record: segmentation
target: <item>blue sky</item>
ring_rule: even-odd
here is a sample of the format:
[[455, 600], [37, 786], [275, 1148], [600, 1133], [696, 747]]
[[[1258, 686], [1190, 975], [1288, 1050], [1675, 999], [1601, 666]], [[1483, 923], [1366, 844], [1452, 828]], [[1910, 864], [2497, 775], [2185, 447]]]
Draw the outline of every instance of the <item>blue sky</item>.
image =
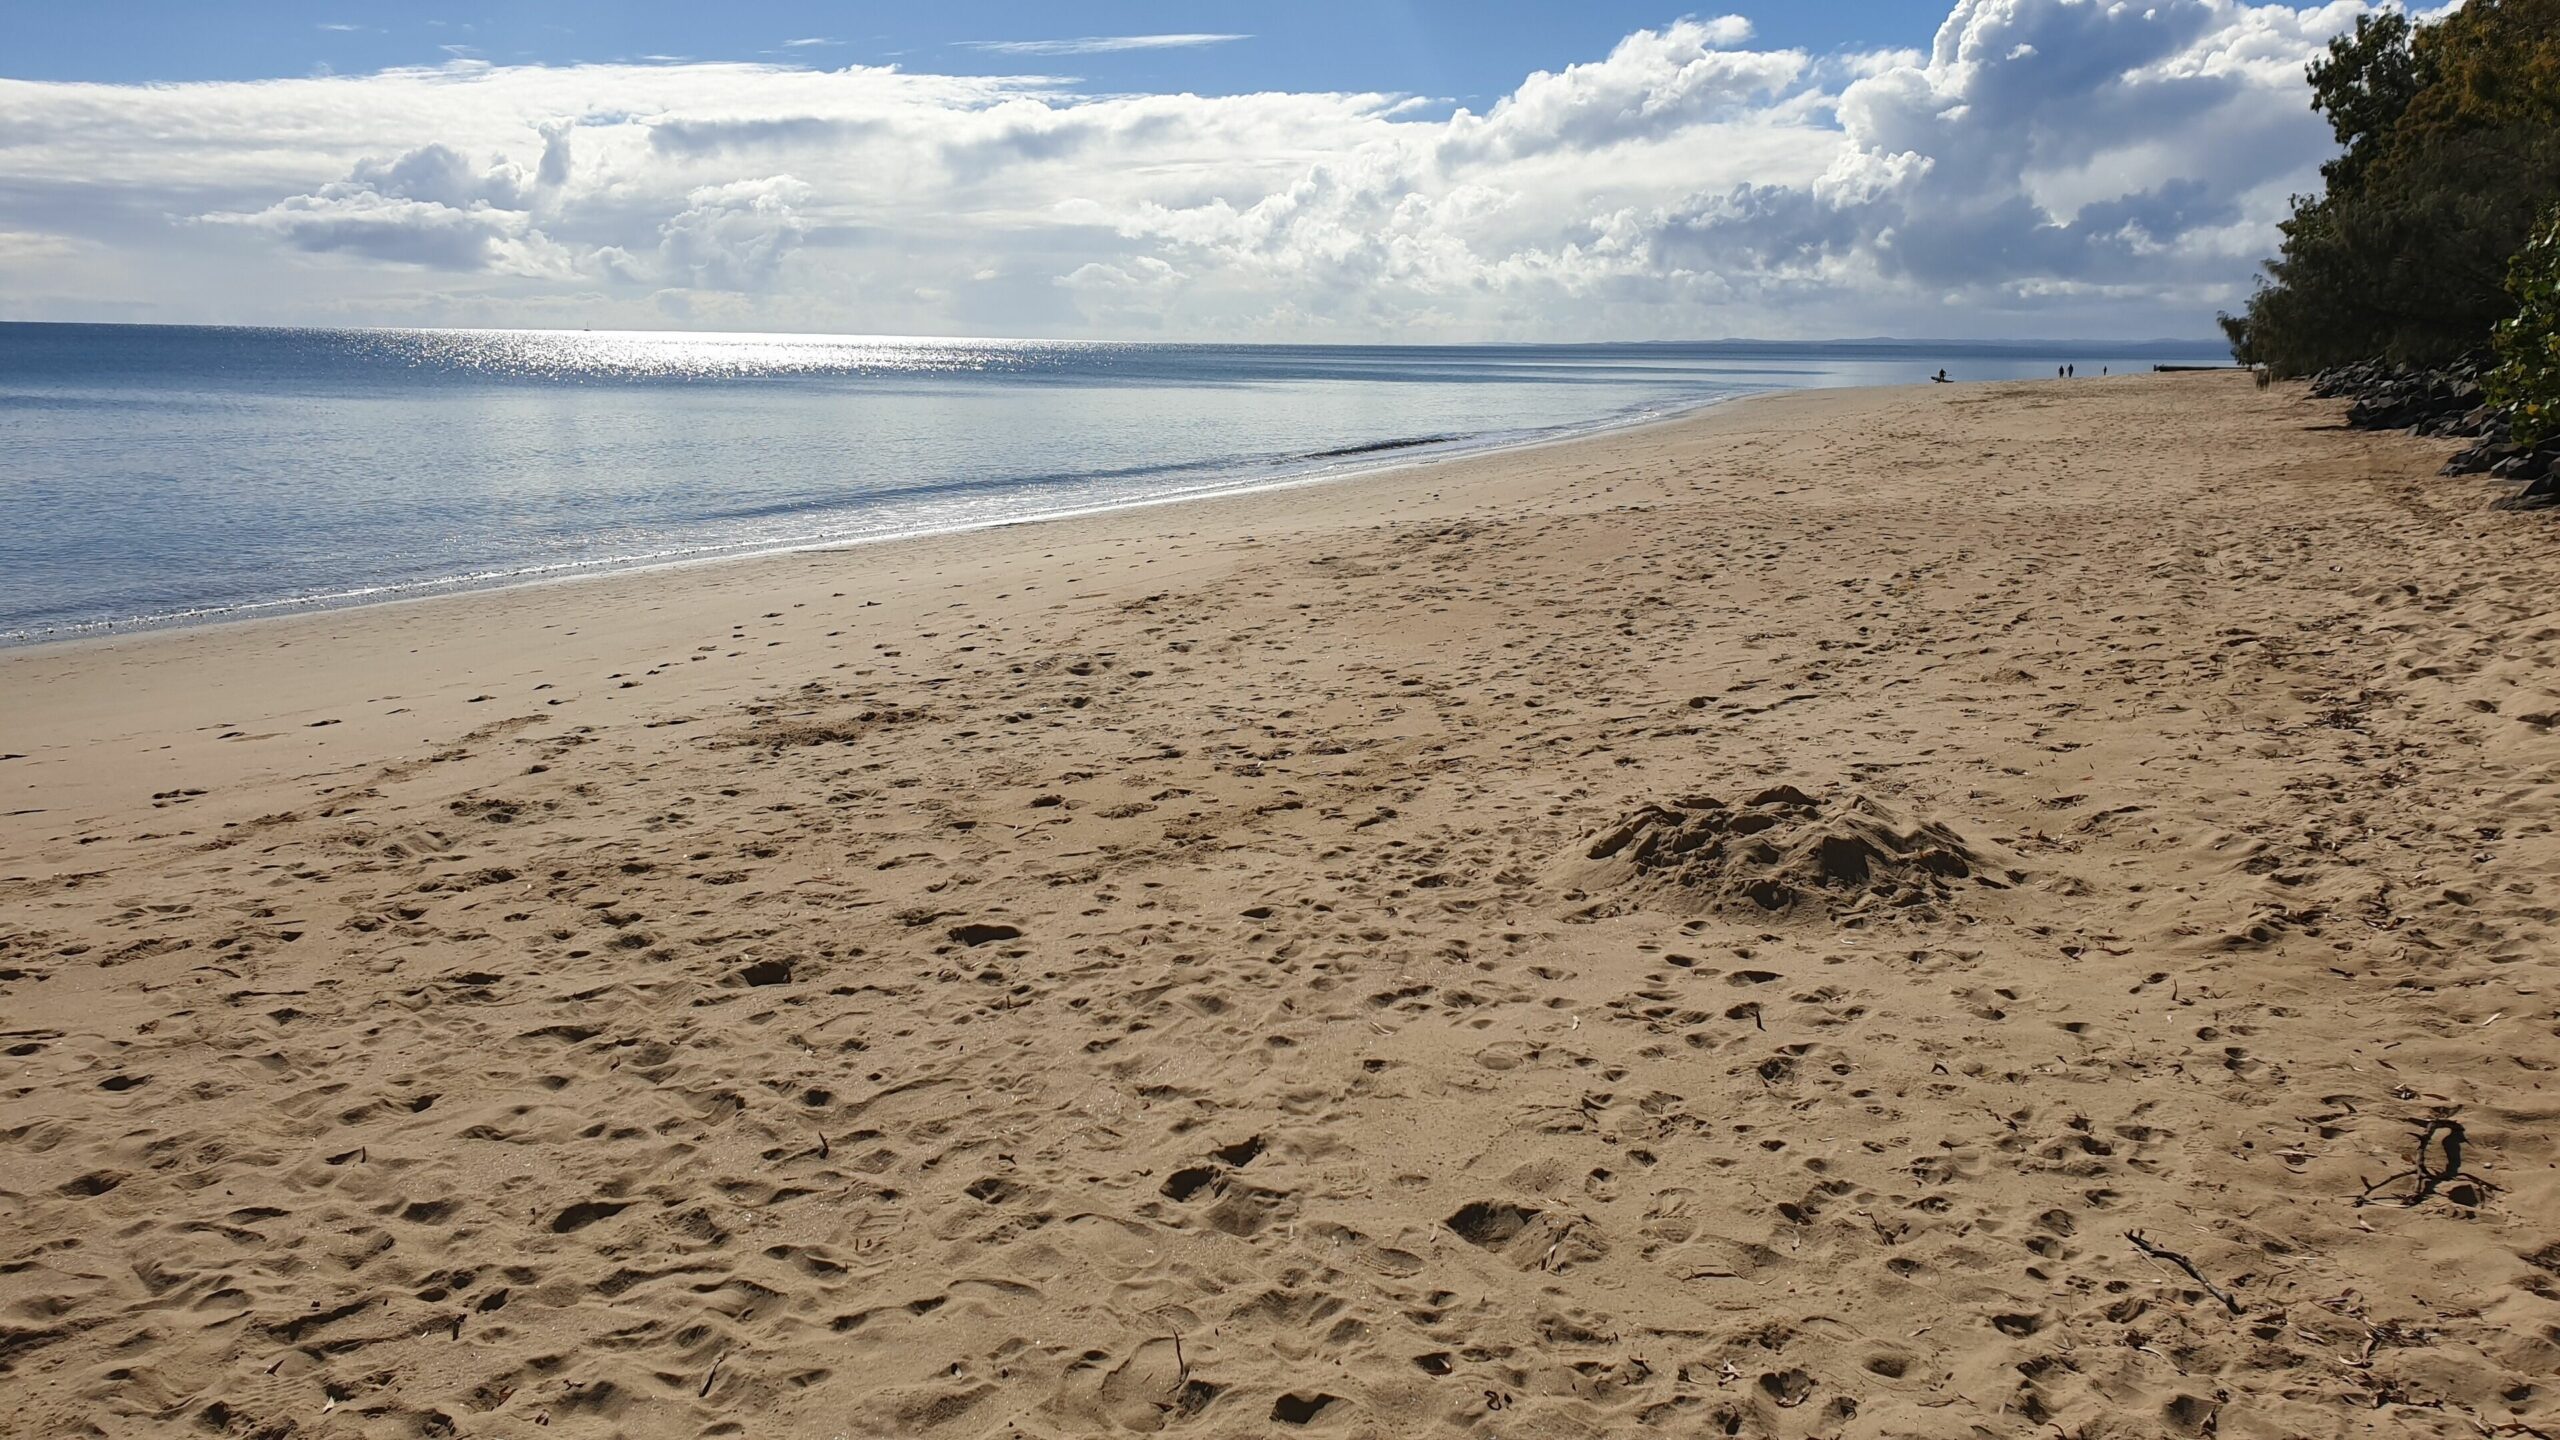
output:
[[[962, 74], [1017, 73], [1021, 55], [981, 47], [990, 42], [1171, 35], [1244, 35], [1240, 41], [1047, 57], [1043, 63], [1108, 86], [1221, 94], [1258, 90], [1390, 90], [1464, 99], [1497, 97], [1532, 71], [1600, 57], [1629, 32], [1677, 18], [1681, 10], [1635, 0], [1303, 0], [1293, 4], [1090, 0], [1085, 3], [707, 3], [633, 0], [467, 6], [184, 0], [123, 0], [98, 4], [13, 3], [0, 8], [0, 71], [19, 79], [130, 82], [250, 79], [443, 63], [456, 47], [492, 62], [561, 64], [661, 57], [697, 60], [787, 60], [815, 65], [890, 64]], [[1820, 51], [1924, 44], [1946, 8], [1923, 0], [1743, 5], [1764, 44]]]
[[2293, 195], [2311, 189], [2334, 144], [2308, 106], [2303, 64], [2369, 8], [2365, 0], [1884, 0], [1680, 10], [1629, 1], [1461, 4], [1445, 0], [1040, 4], [603, 3], [434, 6], [129, 0], [111, 5], [0, 3], [0, 319], [569, 326], [1233, 340], [1560, 340], [1843, 335], [2209, 337], [2214, 311], [2243, 302]]

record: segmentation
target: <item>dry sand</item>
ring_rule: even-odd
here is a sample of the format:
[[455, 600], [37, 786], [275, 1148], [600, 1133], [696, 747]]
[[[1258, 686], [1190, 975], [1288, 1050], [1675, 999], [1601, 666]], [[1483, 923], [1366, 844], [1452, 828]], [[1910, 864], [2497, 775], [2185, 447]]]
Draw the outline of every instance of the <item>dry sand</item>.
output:
[[2431, 478], [2439, 445], [2339, 431], [2333, 407], [2224, 375], [1777, 396], [1610, 438], [1238, 501], [6, 655], [0, 677], [0, 1430], [12, 1435], [496, 1436], [1249, 1435], [2247, 1436], [2560, 1434], [2560, 1160], [2551, 925], [2560, 896], [2560, 550], [2541, 521], [2484, 512], [2485, 486]]

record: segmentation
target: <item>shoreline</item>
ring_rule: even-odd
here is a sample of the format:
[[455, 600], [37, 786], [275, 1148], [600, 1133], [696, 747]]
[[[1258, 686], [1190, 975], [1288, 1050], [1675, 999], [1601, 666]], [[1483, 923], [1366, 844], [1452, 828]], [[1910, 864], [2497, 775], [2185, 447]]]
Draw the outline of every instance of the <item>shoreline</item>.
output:
[[[1407, 468], [1455, 463], [1581, 441], [1678, 421], [1704, 411], [1786, 389], [1764, 388], [1689, 402], [1636, 415], [1620, 414], [1523, 438], [1472, 443], [1469, 437], [1390, 441], [1361, 448], [1389, 453], [1375, 460], [1357, 459], [1357, 452], [1309, 455], [1265, 464], [1286, 465], [1306, 461], [1345, 460], [1345, 465], [1264, 479], [1220, 482], [1195, 490], [1005, 518], [881, 534], [705, 549], [665, 557], [611, 558], [494, 575], [448, 577], [160, 615], [84, 623], [37, 632], [0, 632], [0, 655], [116, 639], [483, 594], [510, 590], [930, 539], [1298, 489], [1365, 479]], [[1450, 448], [1419, 456], [1391, 453], [1445, 441]]]
[[[2560, 1225], [2551, 903], [2560, 888], [2560, 632], [2543, 622], [2560, 567], [2548, 530], [2433, 472], [2445, 446], [2335, 428], [2338, 405], [2199, 374], [1769, 394], [1642, 429], [1297, 492], [0, 654], [0, 1085], [0, 1373], [32, 1429], [587, 1436], [1244, 1433], [1604, 1435], [1659, 1427], [1787, 1438], [2211, 1432], [2229, 1436], [2560, 1429], [2550, 1248]], [[2460, 1124], [2459, 1174], [2412, 1150]]]
[[[624, 683], [667, 643], [659, 617], [716, 602], [805, 607], [838, 594], [836, 584], [868, 586], [855, 603], [869, 621], [922, 627], [929, 612], [918, 597], [896, 593], [934, 582], [977, 553], [974, 542], [999, 535], [1013, 551], [1056, 544], [1070, 554], [1089, 554], [1160, 534], [1157, 516], [1191, 519], [1178, 533], [1211, 536], [1257, 525], [1322, 529], [1380, 522], [1418, 502], [1412, 491], [1436, 485], [1533, 483], [1539, 457], [1797, 400], [1869, 392], [1861, 388], [1775, 390], [1700, 406], [1682, 415], [1448, 459], [1394, 461], [1340, 477], [861, 544], [725, 557], [376, 602], [0, 647], [0, 690], [46, 700], [19, 708], [6, 751], [25, 752], [0, 767], [0, 855], [41, 815], [100, 815], [113, 806], [94, 771], [74, 786], [75, 802], [34, 807], [8, 802], [27, 770], [40, 770], [68, 736], [107, 736], [136, 703], [127, 674], [176, 668], [165, 689], [193, 710], [198, 724], [134, 760], [178, 791], [206, 768], [223, 784], [283, 774], [264, 757], [226, 754], [218, 736], [254, 723], [230, 715], [260, 711], [331, 731], [286, 766], [313, 763], [328, 752], [395, 743], [421, 725], [451, 724], [474, 715], [466, 706], [497, 702], [509, 676], [571, 665], [609, 667], [568, 696], [552, 695], [541, 710], [598, 705], [621, 718], [659, 697], [628, 695]], [[1343, 479], [1324, 515], [1292, 515], [1291, 496]], [[314, 673], [300, 658], [317, 646], [338, 664]], [[422, 706], [414, 693], [420, 655], [434, 681]], [[250, 709], [209, 704], [236, 694], [259, 697]]]

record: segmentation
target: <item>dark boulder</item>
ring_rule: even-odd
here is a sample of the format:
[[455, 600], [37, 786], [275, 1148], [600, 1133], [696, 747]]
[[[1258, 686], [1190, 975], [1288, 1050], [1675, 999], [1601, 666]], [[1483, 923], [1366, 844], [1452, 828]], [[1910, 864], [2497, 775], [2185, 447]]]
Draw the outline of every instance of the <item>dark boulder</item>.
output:
[[2560, 502], [2560, 475], [2547, 470], [2543, 475], [2526, 485], [2516, 493], [2494, 502], [2494, 508], [2506, 510], [2527, 510], [2548, 508]]
[[2483, 436], [2504, 425], [2497, 409], [2486, 403], [2480, 384], [2483, 359], [2473, 356], [2442, 367], [2423, 369], [2371, 361], [2324, 370], [2311, 378], [2313, 395], [2351, 400], [2346, 423], [2358, 429], [2404, 429], [2428, 436]]
[[2315, 397], [2348, 399], [2347, 425], [2361, 429], [2403, 429], [2422, 436], [2471, 438], [2474, 442], [2449, 458], [2442, 471], [2448, 475], [2478, 475], [2523, 487], [2496, 502], [2503, 509], [2536, 509], [2560, 505], [2560, 441], [2531, 448], [2514, 442], [2507, 412], [2487, 400], [2480, 379], [2492, 360], [2477, 354], [2441, 367], [2422, 369], [2375, 360], [2334, 367], [2311, 376], [2310, 388]]
[[2560, 442], [2551, 442], [2532, 450], [2516, 450], [2499, 461], [2487, 471], [2492, 479], [2522, 483], [2521, 490], [2495, 503], [2501, 509], [2540, 509], [2560, 504]]
[[2458, 452], [2448, 460], [2441, 473], [2448, 475], [2492, 474], [2498, 465], [2521, 453], [2513, 444], [2491, 439], [2484, 439]]

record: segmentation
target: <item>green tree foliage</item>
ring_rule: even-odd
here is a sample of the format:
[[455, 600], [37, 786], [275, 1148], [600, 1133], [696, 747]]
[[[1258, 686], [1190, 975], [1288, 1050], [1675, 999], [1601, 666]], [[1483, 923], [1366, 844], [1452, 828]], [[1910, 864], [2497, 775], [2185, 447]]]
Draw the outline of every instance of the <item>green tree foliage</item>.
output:
[[2328, 119], [2343, 153], [2323, 166], [2323, 175], [2332, 192], [2359, 189], [2365, 173], [2423, 86], [2419, 57], [2411, 42], [2415, 28], [2403, 12], [2391, 11], [2358, 17], [2353, 34], [2332, 40], [2326, 58], [2314, 61], [2307, 71], [2313, 92], [2313, 108]]
[[2560, 197], [2560, 0], [2472, 0], [2433, 24], [2414, 24], [2398, 12], [2366, 17], [2310, 68], [2314, 107], [2328, 119], [2343, 149], [2324, 169], [2325, 195], [2297, 198], [2265, 281], [2242, 315], [2222, 318], [2237, 358], [2290, 374], [2375, 356], [2425, 365], [2475, 352], [2513, 306], [2504, 289], [2509, 259], [2522, 247], [2541, 208]]
[[2493, 341], [2500, 362], [2486, 379], [2490, 398], [2510, 407], [2515, 438], [2530, 445], [2560, 436], [2560, 204], [2545, 213], [2534, 237], [2515, 258], [2507, 287], [2519, 310], [2498, 327]]
[[2511, 135], [2549, 132], [2560, 127], [2560, 0], [2475, 0], [2415, 34], [2414, 63], [2424, 82], [2408, 103], [2400, 130], [2417, 146], [2448, 135], [2500, 132]]

